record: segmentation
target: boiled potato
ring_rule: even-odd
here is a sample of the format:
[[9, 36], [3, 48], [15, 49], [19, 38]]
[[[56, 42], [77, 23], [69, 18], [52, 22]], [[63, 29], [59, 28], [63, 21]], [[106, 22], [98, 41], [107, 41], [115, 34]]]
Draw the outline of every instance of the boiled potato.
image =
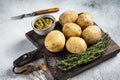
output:
[[82, 29], [84, 29], [89, 26], [92, 25], [93, 25], [93, 18], [91, 14], [86, 12], [84, 13], [83, 13], [78, 16], [77, 23]]
[[45, 38], [45, 39], [44, 43], [47, 50], [51, 52], [58, 52], [62, 50], [64, 48], [65, 44], [65, 37], [63, 33], [57, 30], [52, 30], [54, 31], [49, 32]]
[[67, 40], [66, 45], [66, 49], [71, 53], [79, 54], [81, 52], [85, 51], [87, 48], [87, 44], [86, 43], [82, 38], [78, 37], [71, 37]]
[[66, 23], [71, 22], [75, 22], [77, 20], [78, 16], [77, 12], [73, 11], [66, 11], [60, 15], [59, 20], [59, 21], [62, 26]]
[[82, 36], [83, 38], [87, 43], [88, 44], [94, 44], [100, 39], [102, 35], [101, 31], [99, 27], [95, 25], [91, 25], [93, 26], [90, 26], [83, 30]]
[[64, 24], [64, 25], [62, 29], [62, 31], [67, 38], [72, 37], [76, 37], [81, 36], [82, 31], [79, 25], [78, 25], [74, 23], [68, 23]]

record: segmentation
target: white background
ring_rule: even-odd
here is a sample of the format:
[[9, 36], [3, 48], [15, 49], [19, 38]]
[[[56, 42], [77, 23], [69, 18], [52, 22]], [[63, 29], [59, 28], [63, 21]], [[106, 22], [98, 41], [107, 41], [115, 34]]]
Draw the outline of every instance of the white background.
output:
[[[18, 57], [26, 52], [32, 51], [33, 50], [37, 48], [25, 37], [25, 33], [31, 30], [32, 30], [31, 23], [32, 20], [36, 18], [36, 17], [27, 18], [20, 20], [11, 20], [10, 18], [17, 15], [25, 13], [33, 12], [34, 11], [48, 8], [53, 7], [59, 7], [60, 9], [61, 10], [57, 13], [50, 14], [54, 16], [55, 16], [56, 20], [58, 20], [61, 13], [67, 10], [74, 10], [78, 12], [78, 13], [83, 12], [87, 12], [91, 13], [94, 17], [94, 21], [106, 32], [108, 32], [113, 40], [120, 46], [120, 1], [118, 0], [0, 0], [0, 80], [29, 80], [29, 76], [20, 75], [16, 75], [11, 71], [13, 66], [13, 61]], [[120, 80], [120, 54], [117, 55], [117, 56], [107, 61], [78, 75], [71, 79], [74, 80]]]

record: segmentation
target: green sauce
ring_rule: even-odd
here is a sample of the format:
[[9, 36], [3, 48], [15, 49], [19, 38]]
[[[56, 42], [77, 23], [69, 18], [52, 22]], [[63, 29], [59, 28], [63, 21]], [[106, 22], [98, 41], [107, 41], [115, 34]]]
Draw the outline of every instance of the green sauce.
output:
[[49, 26], [50, 28], [53, 23], [53, 20], [50, 18], [41, 18], [37, 20], [34, 25], [37, 29], [41, 30], [45, 30], [49, 28]]

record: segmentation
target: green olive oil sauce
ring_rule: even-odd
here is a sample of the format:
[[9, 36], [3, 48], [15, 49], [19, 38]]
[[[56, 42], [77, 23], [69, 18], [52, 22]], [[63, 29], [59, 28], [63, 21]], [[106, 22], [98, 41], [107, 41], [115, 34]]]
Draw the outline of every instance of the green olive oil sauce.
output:
[[35, 27], [36, 28], [40, 30], [46, 30], [47, 29], [53, 24], [53, 20], [50, 18], [41, 18], [37, 20], [34, 25]]

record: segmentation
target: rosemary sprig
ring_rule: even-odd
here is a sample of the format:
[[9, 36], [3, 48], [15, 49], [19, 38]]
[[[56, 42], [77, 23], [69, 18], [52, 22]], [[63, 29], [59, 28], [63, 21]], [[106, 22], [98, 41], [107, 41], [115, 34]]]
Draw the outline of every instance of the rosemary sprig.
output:
[[69, 55], [66, 59], [62, 60], [58, 60], [58, 68], [63, 71], [65, 71], [77, 66], [78, 65], [80, 65], [88, 63], [94, 61], [100, 57], [105, 51], [108, 47], [110, 43], [110, 37], [106, 32], [104, 35], [97, 43], [92, 46], [88, 48], [87, 49], [86, 51], [79, 54], [73, 54]]

